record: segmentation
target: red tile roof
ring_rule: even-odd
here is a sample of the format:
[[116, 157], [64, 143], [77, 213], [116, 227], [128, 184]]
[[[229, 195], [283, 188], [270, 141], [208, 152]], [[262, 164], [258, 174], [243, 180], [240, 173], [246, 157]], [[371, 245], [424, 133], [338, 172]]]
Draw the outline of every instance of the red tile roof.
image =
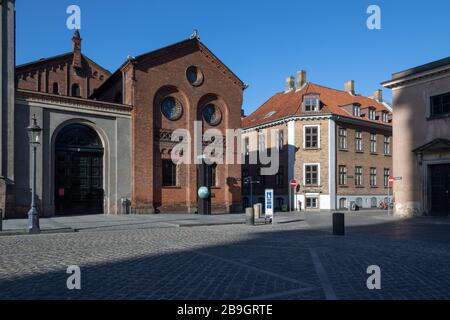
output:
[[[355, 117], [343, 107], [354, 104], [360, 104], [362, 112], [364, 108], [372, 107], [379, 111], [385, 111], [390, 112], [385, 105], [371, 98], [351, 94], [345, 91], [329, 88], [312, 83], [308, 83], [299, 91], [293, 90], [287, 93], [283, 92], [278, 93], [273, 96], [260, 107], [251, 114], [242, 120], [242, 127], [247, 128], [276, 121], [290, 116], [303, 115], [308, 115], [333, 114], [362, 120], [377, 123], [382, 121], [370, 120], [366, 117]], [[303, 96], [308, 94], [319, 94], [321, 109], [317, 112], [305, 112], [301, 107], [303, 100]]]

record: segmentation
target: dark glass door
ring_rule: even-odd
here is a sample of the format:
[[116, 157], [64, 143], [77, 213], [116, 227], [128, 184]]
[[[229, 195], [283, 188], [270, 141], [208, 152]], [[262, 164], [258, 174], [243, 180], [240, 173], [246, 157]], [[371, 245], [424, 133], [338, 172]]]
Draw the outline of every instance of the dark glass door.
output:
[[103, 213], [104, 194], [103, 185], [103, 156], [104, 152], [99, 138], [94, 130], [86, 126], [78, 124], [73, 124], [64, 128], [58, 136], [56, 143], [55, 162], [55, 210], [57, 215], [90, 214], [96, 214]]
[[445, 216], [450, 214], [450, 164], [445, 164], [441, 165], [434, 165], [430, 166], [431, 186], [431, 206], [433, 215], [445, 215]]

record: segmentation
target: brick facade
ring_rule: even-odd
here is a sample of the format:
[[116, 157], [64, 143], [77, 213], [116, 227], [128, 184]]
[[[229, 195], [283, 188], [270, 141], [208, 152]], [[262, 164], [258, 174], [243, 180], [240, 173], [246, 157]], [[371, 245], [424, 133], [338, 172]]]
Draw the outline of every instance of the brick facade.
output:
[[[391, 152], [393, 147], [392, 142], [391, 111], [390, 106], [382, 101], [382, 93], [378, 90], [374, 92], [374, 97], [364, 97], [356, 94], [354, 90], [354, 81], [347, 81], [345, 91], [337, 90], [306, 82], [306, 72], [300, 71], [297, 82], [292, 76], [287, 79], [285, 92], [278, 93], [242, 121], [244, 130], [243, 142], [247, 137], [251, 142], [252, 151], [257, 153], [258, 143], [258, 132], [264, 129], [271, 130], [285, 129], [285, 138], [283, 150], [288, 152], [280, 154], [280, 165], [286, 167], [283, 184], [285, 188], [276, 193], [276, 177], [267, 176], [263, 178], [264, 184], [254, 188], [253, 202], [263, 202], [264, 188], [275, 188], [275, 197], [282, 197], [288, 204], [289, 194], [287, 187], [291, 178], [295, 179], [299, 185], [292, 197], [292, 208], [305, 210], [348, 208], [352, 202], [357, 202], [361, 208], [371, 208], [372, 202], [376, 205], [387, 197], [387, 190], [384, 186], [384, 170], [389, 169], [388, 173], [392, 175], [392, 163]], [[261, 165], [250, 165], [246, 163], [242, 171], [256, 179], [261, 179], [258, 175]], [[354, 176], [355, 166], [362, 167], [362, 186], [355, 186]], [[355, 149], [355, 131], [361, 131], [362, 153]], [[311, 134], [311, 129], [314, 129], [314, 145], [307, 145], [305, 137], [306, 130]], [[370, 134], [376, 134], [376, 152], [370, 152]], [[339, 129], [345, 129], [345, 149], [340, 146]], [[370, 168], [376, 168], [376, 175], [371, 179], [376, 180], [376, 185], [370, 186]], [[384, 154], [384, 136], [389, 138], [389, 154]], [[339, 167], [345, 167], [345, 177], [340, 177]], [[248, 199], [249, 195], [247, 186], [244, 190], [244, 197]], [[359, 108], [358, 112], [354, 114], [354, 108]], [[307, 175], [308, 168], [311, 174]], [[340, 178], [344, 180], [342, 185]]]
[[[348, 124], [343, 122], [338, 122], [336, 128], [336, 136], [338, 136], [340, 128], [346, 130], [347, 138], [347, 148], [343, 149], [339, 147], [339, 141], [336, 145], [337, 155], [337, 167], [336, 174], [338, 201], [343, 198], [350, 201], [355, 201], [357, 197], [362, 199], [362, 207], [371, 208], [374, 204], [378, 206], [379, 202], [387, 197], [388, 191], [384, 179], [384, 170], [388, 168], [390, 176], [392, 173], [392, 152], [393, 148], [392, 141], [392, 131], [388, 129], [376, 128], [370, 128], [359, 125]], [[345, 166], [347, 173], [347, 183], [342, 185], [339, 182], [339, 166]], [[362, 138], [362, 151], [356, 151], [356, 132], [361, 132]], [[362, 167], [362, 185], [356, 185], [356, 167]], [[370, 168], [376, 168], [376, 185], [371, 186], [370, 179]], [[371, 152], [370, 141], [372, 133], [376, 135], [376, 152]], [[384, 137], [389, 137], [389, 153], [385, 154], [384, 149]]]
[[[172, 187], [162, 187], [162, 160], [169, 159], [174, 143], [163, 137], [164, 133], [170, 133], [177, 129], [187, 129], [194, 138], [194, 121], [200, 121], [204, 131], [210, 128], [218, 129], [225, 136], [225, 129], [238, 129], [240, 125], [240, 118], [244, 87], [241, 81], [216, 58], [196, 37], [127, 61], [119, 71], [123, 76], [116, 74], [94, 95], [100, 100], [109, 100], [118, 95], [123, 96], [124, 102], [134, 106], [132, 121], [133, 158], [132, 173], [132, 187], [133, 191], [132, 204], [136, 212], [195, 212], [197, 204], [197, 164], [181, 164], [177, 165], [177, 185]], [[217, 184], [212, 189], [212, 212], [230, 212], [239, 210], [241, 199], [240, 177], [241, 179], [240, 164], [219, 164], [217, 168]], [[183, 110], [181, 117], [174, 121], [168, 119], [161, 113], [161, 102], [167, 97], [172, 97], [181, 103]], [[216, 104], [222, 115], [222, 121], [213, 128], [205, 122], [202, 116], [203, 107], [210, 103]], [[187, 80], [186, 73], [190, 66], [198, 67], [203, 76], [203, 82], [199, 85], [193, 85]], [[191, 158], [193, 163], [194, 157], [193, 152]]]
[[68, 96], [72, 96], [72, 89], [74, 85], [79, 85], [79, 97], [85, 98], [89, 98], [100, 85], [110, 76], [110, 72], [100, 66], [85, 56], [81, 54], [81, 39], [78, 32], [75, 32], [73, 40], [73, 52], [68, 53], [22, 65], [16, 67], [16, 88], [21, 89]]

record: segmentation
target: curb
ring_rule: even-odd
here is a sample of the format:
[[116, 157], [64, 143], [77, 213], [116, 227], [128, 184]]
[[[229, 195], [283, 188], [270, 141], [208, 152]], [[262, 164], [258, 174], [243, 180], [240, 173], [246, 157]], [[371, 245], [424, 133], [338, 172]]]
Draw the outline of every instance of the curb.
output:
[[78, 232], [78, 230], [70, 228], [63, 228], [59, 229], [49, 229], [43, 230], [38, 234], [31, 234], [26, 230], [16, 230], [4, 231], [0, 232], [0, 237], [5, 236], [29, 235], [51, 234], [68, 233], [73, 233]]

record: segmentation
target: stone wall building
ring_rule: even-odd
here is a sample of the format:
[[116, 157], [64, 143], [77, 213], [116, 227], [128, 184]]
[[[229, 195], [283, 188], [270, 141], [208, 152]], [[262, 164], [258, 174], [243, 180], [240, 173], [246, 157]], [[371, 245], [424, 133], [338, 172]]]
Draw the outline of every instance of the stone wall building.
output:
[[[292, 76], [287, 79], [285, 91], [276, 94], [253, 113], [243, 120], [244, 146], [249, 153], [256, 152], [261, 148], [260, 139], [269, 139], [270, 132], [274, 130], [281, 133], [265, 145], [270, 148], [280, 148], [280, 165], [278, 173], [273, 177], [263, 177], [261, 183], [254, 185], [253, 202], [263, 202], [264, 188], [273, 188], [275, 192], [275, 205], [278, 209], [289, 201], [288, 183], [294, 178], [300, 186], [291, 194], [292, 208], [309, 210], [347, 208], [354, 202], [361, 208], [370, 208], [377, 207], [381, 201], [387, 200], [387, 181], [392, 169], [392, 143], [391, 110], [389, 105], [383, 101], [381, 90], [374, 91], [374, 97], [364, 97], [355, 93], [354, 82], [350, 81], [345, 84], [344, 90], [338, 90], [307, 82], [305, 71], [299, 71], [297, 80]], [[259, 180], [261, 165], [245, 165], [242, 176], [250, 176]], [[249, 187], [244, 185], [244, 204], [249, 202]], [[253, 142], [246, 146], [247, 141]]]
[[395, 203], [395, 214], [406, 216], [417, 215], [448, 215], [450, 211], [450, 57], [437, 61], [393, 74], [392, 79], [383, 83], [385, 87], [392, 89], [394, 113], [393, 123], [394, 131], [394, 142], [396, 149], [394, 155], [394, 173], [399, 180], [395, 181], [394, 187]]
[[[170, 153], [176, 142], [171, 141], [171, 133], [178, 128], [186, 129], [193, 134], [195, 120], [200, 124], [200, 135], [208, 128], [215, 128], [225, 135], [225, 129], [239, 129], [244, 84], [201, 42], [197, 36], [135, 58], [130, 56], [113, 74], [82, 53], [82, 40], [79, 31], [75, 31], [72, 40], [72, 50], [67, 53], [15, 66], [15, 13], [13, 0], [1, 0], [1, 56], [0, 171], [0, 208], [7, 217], [25, 216], [31, 204], [31, 151], [27, 130], [34, 116], [42, 130], [42, 140], [37, 152], [37, 201], [40, 213], [44, 216], [97, 213], [119, 214], [129, 212], [143, 213], [166, 212], [195, 212], [197, 208], [197, 190], [199, 186], [196, 163], [175, 165], [171, 160]], [[240, 176], [240, 165], [217, 164], [214, 168], [212, 209], [214, 213], [239, 210], [241, 201]]]

